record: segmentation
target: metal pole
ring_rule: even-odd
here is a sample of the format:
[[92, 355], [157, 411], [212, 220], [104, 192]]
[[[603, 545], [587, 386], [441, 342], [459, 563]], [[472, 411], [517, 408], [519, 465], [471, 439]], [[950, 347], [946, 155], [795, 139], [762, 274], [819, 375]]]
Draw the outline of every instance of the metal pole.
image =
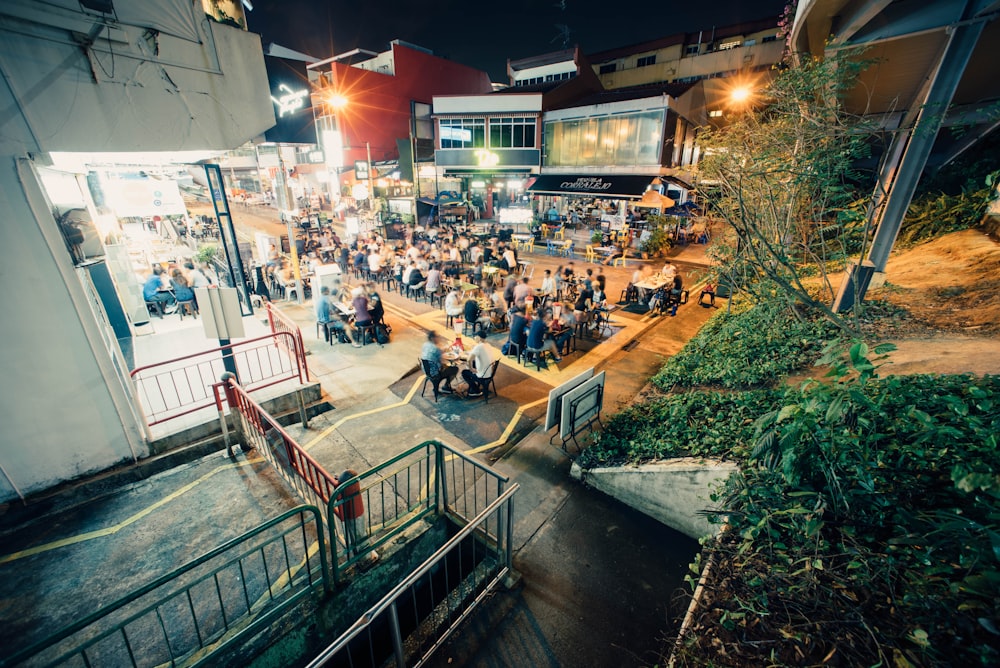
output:
[[373, 168], [370, 147], [370, 143], [366, 141], [366, 148], [368, 167], [369, 202], [369, 206], [370, 210], [374, 211], [374, 199], [375, 197], [373, 179]]
[[[289, 241], [289, 251], [291, 258], [294, 279], [296, 287], [295, 291], [297, 303], [303, 303], [304, 293], [293, 226], [290, 217], [286, 217], [286, 231]], [[284, 210], [289, 211], [291, 202], [290, 192], [287, 183], [287, 173], [281, 150], [282, 146], [278, 145], [278, 155], [279, 167], [281, 178], [281, 184], [279, 190], [285, 202]]]

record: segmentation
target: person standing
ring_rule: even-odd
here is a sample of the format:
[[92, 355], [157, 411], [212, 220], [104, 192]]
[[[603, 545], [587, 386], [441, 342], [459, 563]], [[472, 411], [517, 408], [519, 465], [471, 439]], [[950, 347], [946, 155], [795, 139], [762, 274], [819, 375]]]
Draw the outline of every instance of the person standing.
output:
[[482, 396], [487, 389], [488, 381], [486, 377], [494, 361], [490, 349], [486, 344], [486, 334], [481, 329], [475, 336], [476, 343], [470, 352], [467, 364], [468, 368], [462, 370], [462, 375], [469, 388], [467, 396], [471, 398]]
[[375, 550], [367, 551], [368, 533], [365, 517], [365, 508], [356, 471], [349, 468], [333, 479], [335, 490], [334, 499], [343, 499], [334, 508], [334, 513], [343, 522], [345, 545], [349, 557], [358, 557], [364, 552], [368, 552], [364, 565], [369, 566], [375, 563], [380, 557]]

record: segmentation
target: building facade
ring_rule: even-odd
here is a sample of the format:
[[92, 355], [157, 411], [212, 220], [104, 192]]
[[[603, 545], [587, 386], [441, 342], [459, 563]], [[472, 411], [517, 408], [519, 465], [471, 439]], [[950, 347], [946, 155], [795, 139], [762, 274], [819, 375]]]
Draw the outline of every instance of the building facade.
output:
[[588, 55], [604, 87], [609, 90], [659, 83], [690, 83], [698, 80], [766, 72], [783, 58], [784, 43], [778, 36], [778, 22], [776, 17], [704, 31], [671, 35], [655, 40]]
[[182, 0], [129, 0], [108, 13], [88, 9], [81, 3], [2, 3], [0, 17], [0, 67], [6, 85], [0, 89], [0, 104], [7, 112], [0, 120], [0, 203], [6, 218], [0, 229], [0, 265], [12, 280], [5, 300], [0, 361], [6, 388], [0, 410], [5, 428], [0, 444], [0, 503], [27, 496], [81, 476], [148, 456], [149, 448], [121, 347], [86, 267], [74, 259], [57, 223], [56, 212], [72, 206], [98, 216], [85, 175], [52, 169], [52, 152], [219, 150], [234, 149], [274, 124], [259, 36], [239, 28], [238, 22], [207, 19], [201, 5]]

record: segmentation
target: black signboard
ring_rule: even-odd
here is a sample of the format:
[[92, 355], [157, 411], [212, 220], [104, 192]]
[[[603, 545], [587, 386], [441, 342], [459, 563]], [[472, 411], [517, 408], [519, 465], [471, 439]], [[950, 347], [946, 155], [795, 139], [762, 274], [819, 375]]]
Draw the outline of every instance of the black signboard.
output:
[[276, 125], [264, 133], [265, 141], [284, 144], [317, 144], [312, 105], [310, 94], [311, 90], [306, 71], [306, 63], [270, 56], [264, 56]]

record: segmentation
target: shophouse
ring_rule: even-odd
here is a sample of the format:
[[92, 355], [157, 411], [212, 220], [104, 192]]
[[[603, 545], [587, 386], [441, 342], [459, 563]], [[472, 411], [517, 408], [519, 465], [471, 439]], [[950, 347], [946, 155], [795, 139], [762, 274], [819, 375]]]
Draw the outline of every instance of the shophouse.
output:
[[[5, 296], [0, 359], [6, 389], [0, 410], [6, 432], [0, 442], [0, 504], [36, 493], [68, 480], [150, 455], [123, 349], [130, 346], [133, 330], [121, 303], [108, 286], [118, 279], [101, 243], [110, 231], [92, 226], [81, 244], [73, 245], [57, 221], [66, 211], [80, 212], [80, 222], [101, 220], [85, 173], [58, 170], [57, 152], [230, 150], [265, 132], [275, 121], [267, 88], [250, 84], [266, 80], [260, 37], [246, 31], [240, 3], [230, 3], [228, 17], [220, 17], [212, 4], [179, 0], [131, 0], [127, 2], [0, 3], [0, 68], [5, 84], [0, 91], [0, 107], [6, 110], [0, 123], [0, 205], [5, 213], [0, 233], [0, 264], [12, 282]], [[126, 270], [125, 281], [136, 279]]]
[[601, 85], [588, 61], [578, 48], [574, 48], [508, 62], [509, 87], [488, 95], [450, 96], [435, 96], [433, 106], [435, 130], [435, 191], [458, 193], [461, 198], [472, 203], [474, 212], [493, 219], [496, 208], [514, 208], [525, 204], [524, 191], [527, 178], [538, 174], [541, 166], [541, 118], [545, 110], [566, 104], [601, 91]]
[[[486, 94], [493, 90], [487, 73], [437, 56], [421, 47], [394, 40], [387, 51], [379, 53], [357, 49], [308, 65], [309, 76], [313, 85], [312, 104], [316, 119], [316, 133], [325, 155], [327, 168], [338, 175], [341, 194], [350, 195], [359, 184], [363, 188], [377, 185], [376, 180], [385, 178], [387, 173], [397, 173], [397, 179], [413, 181], [414, 158], [428, 157], [431, 137], [429, 115], [432, 98], [436, 95]], [[357, 173], [354, 168], [364, 169], [372, 164], [383, 166], [382, 172]], [[399, 191], [399, 186], [387, 183], [376, 195], [392, 194], [385, 190]]]
[[609, 210], [623, 211], [629, 201], [640, 200], [656, 179], [655, 188], [678, 203], [686, 202], [693, 188], [690, 167], [697, 163], [699, 155], [696, 139], [696, 129], [707, 122], [703, 90], [700, 84], [672, 84], [598, 93], [579, 100], [573, 105], [547, 111], [543, 116], [543, 149], [541, 173], [526, 189], [529, 194], [540, 196], [539, 211], [554, 208], [564, 215], [570, 208], [599, 217]]
[[778, 36], [777, 17], [694, 32], [673, 34], [654, 40], [588, 55], [604, 87], [609, 90], [659, 83], [687, 83], [705, 79], [765, 73], [782, 59], [784, 43]]

